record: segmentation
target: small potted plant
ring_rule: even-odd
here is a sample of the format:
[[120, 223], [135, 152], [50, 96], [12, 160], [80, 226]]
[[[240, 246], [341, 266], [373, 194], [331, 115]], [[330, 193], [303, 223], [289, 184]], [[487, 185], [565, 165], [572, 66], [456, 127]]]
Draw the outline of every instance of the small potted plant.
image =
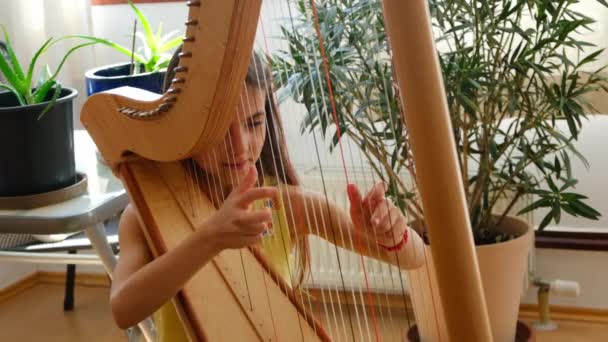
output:
[[165, 71], [172, 55], [170, 51], [182, 43], [182, 37], [175, 37], [179, 31], [173, 31], [167, 34], [162, 35], [162, 23], [154, 34], [147, 17], [129, 0], [130, 5], [143, 28], [144, 32], [137, 32], [135, 35], [142, 45], [139, 50], [143, 50], [143, 54], [106, 39], [89, 36], [73, 36], [104, 44], [128, 56], [131, 61], [108, 65], [88, 70], [85, 74], [87, 94], [89, 96], [95, 93], [123, 86], [130, 86], [162, 94], [162, 87]]
[[39, 58], [63, 38], [50, 38], [38, 49], [32, 58], [27, 69], [23, 69], [15, 53], [8, 33], [2, 25], [4, 36], [3, 52], [0, 56], [0, 72], [6, 81], [0, 83], [0, 197], [22, 196], [52, 191], [77, 183], [77, 175], [75, 170], [73, 128], [73, 100], [78, 95], [75, 89], [61, 86], [57, 80], [57, 76], [70, 55], [80, 48], [94, 44], [96, 42], [84, 42], [76, 45], [67, 50], [54, 72], [47, 64], [36, 85], [34, 78], [34, 70]]
[[[576, 34], [590, 29], [594, 20], [572, 8], [579, 1], [563, 0], [540, 1], [437, 0], [429, 2], [460, 166], [492, 330], [496, 341], [513, 341], [527, 258], [533, 236], [532, 224], [518, 216], [545, 208], [538, 229], [542, 229], [565, 214], [598, 220], [600, 213], [586, 204], [586, 196], [576, 191], [577, 178], [572, 172], [571, 159], [586, 161], [573, 144], [581, 132], [582, 122], [594, 109], [584, 96], [605, 87], [601, 67], [581, 76], [603, 51]], [[325, 46], [334, 103], [330, 103], [328, 84], [320, 66], [319, 37], [310, 20], [306, 1], [297, 1], [295, 18], [281, 30], [288, 47], [274, 56], [273, 64], [275, 80], [286, 80], [281, 97], [288, 96], [305, 106], [308, 111], [301, 124], [302, 132], [317, 131], [328, 138], [330, 149], [338, 143], [335, 124], [326, 109], [335, 105], [341, 132], [361, 147], [360, 151], [378, 176], [389, 185], [389, 194], [416, 223], [424, 217], [418, 194], [410, 184], [415, 182], [415, 166], [410, 157], [407, 128], [400, 115], [407, 104], [400, 103], [397, 86], [393, 78], [380, 2], [363, 0], [356, 5], [329, 2], [318, 6], [319, 25]], [[410, 272], [413, 307], [419, 321], [422, 340], [438, 340], [436, 327], [443, 327], [445, 322], [436, 309], [441, 305], [430, 255], [426, 266]]]

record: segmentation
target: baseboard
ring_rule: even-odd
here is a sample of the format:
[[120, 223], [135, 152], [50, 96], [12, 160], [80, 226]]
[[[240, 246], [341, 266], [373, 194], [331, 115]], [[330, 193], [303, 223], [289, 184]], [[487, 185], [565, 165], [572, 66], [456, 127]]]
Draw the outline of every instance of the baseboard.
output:
[[[87, 286], [110, 287], [110, 281], [109, 277], [105, 274], [99, 273], [76, 273], [75, 284], [81, 286]], [[38, 283], [51, 284], [64, 284], [66, 275], [65, 272], [42, 272], [37, 272], [38, 278]]]
[[[603, 309], [572, 307], [551, 305], [550, 310], [551, 318], [555, 320], [576, 321], [594, 323], [604, 323], [608, 324], [608, 309]], [[405, 308], [412, 311], [411, 302], [408, 295], [398, 295], [393, 294], [389, 295], [382, 295], [378, 296], [374, 295], [374, 305], [386, 308], [402, 310]], [[519, 317], [524, 318], [537, 318], [539, 312], [537, 304], [521, 304], [520, 307]], [[350, 293], [345, 293], [342, 291], [332, 291], [333, 296], [339, 295], [344, 304], [353, 305], [352, 296]], [[312, 297], [315, 302], [319, 301], [321, 297], [321, 293], [319, 289], [307, 289], [306, 292]], [[367, 305], [369, 305], [368, 298], [364, 293], [363, 297]]]
[[32, 273], [34, 274], [30, 274], [8, 286], [0, 289], [0, 302], [8, 299], [20, 293], [29, 289], [38, 283], [38, 277], [37, 273]]
[[[604, 309], [586, 308], [551, 305], [550, 308], [550, 315], [553, 320], [576, 321], [596, 323], [608, 323], [608, 310]], [[520, 307], [520, 317], [533, 318], [538, 316], [538, 304], [522, 304]]]
[[[39, 271], [18, 280], [14, 283], [0, 290], [0, 302], [9, 299], [14, 296], [31, 288], [37, 284], [54, 284], [61, 285], [65, 284], [66, 272], [43, 272]], [[110, 287], [110, 281], [107, 275], [100, 273], [77, 273], [75, 279], [75, 285], [79, 286], [96, 287]]]
[[[65, 272], [39, 272], [31, 274], [0, 290], [0, 302], [8, 299], [31, 288], [37, 284], [52, 284], [63, 285], [65, 282]], [[575, 321], [579, 321], [595, 323], [608, 323], [608, 310], [602, 309], [571, 307], [551, 305], [551, 317], [556, 320]], [[82, 286], [109, 287], [110, 281], [107, 275], [99, 273], [76, 273], [75, 285]], [[520, 312], [519, 316], [525, 318], [533, 318], [538, 316], [538, 305], [534, 304], [522, 304], [520, 307]], [[403, 296], [389, 295], [389, 301], [383, 304], [394, 309], [404, 309], [404, 300]], [[317, 298], [321, 297], [318, 289], [308, 289], [309, 294]], [[406, 302], [409, 310], [409, 299]]]

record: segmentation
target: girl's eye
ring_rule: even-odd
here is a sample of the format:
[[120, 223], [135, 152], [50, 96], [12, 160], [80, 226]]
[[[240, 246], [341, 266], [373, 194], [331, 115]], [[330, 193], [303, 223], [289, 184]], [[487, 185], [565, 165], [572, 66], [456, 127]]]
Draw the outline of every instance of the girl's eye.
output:
[[248, 122], [248, 125], [246, 125], [250, 128], [254, 128], [263, 124], [263, 121], [259, 120], [260, 121], [252, 121]]

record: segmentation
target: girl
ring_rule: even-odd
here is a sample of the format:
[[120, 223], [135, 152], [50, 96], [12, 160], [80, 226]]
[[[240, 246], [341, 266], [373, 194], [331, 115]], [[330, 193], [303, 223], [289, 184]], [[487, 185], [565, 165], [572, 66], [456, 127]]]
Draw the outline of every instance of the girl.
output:
[[[190, 236], [175, 248], [158, 258], [152, 259], [134, 208], [130, 206], [124, 211], [119, 224], [121, 255], [113, 276], [110, 299], [113, 316], [118, 326], [124, 329], [136, 324], [154, 313], [159, 339], [175, 341], [188, 340], [172, 306], [168, 303], [194, 274], [222, 250], [241, 248], [261, 243], [264, 234], [273, 222], [271, 209], [266, 208], [250, 209], [257, 201], [273, 199], [287, 224], [277, 224], [274, 228], [288, 248], [274, 248], [265, 240], [262, 246], [272, 264], [291, 286], [298, 286], [302, 281], [307, 265], [308, 255], [307, 234], [316, 234], [339, 246], [351, 249], [354, 242], [358, 253], [376, 258], [407, 269], [417, 267], [423, 264], [422, 241], [418, 234], [409, 228], [400, 210], [384, 196], [387, 187], [379, 182], [363, 197], [355, 186], [349, 185], [350, 214], [345, 212], [319, 194], [305, 191], [300, 188], [286, 151], [283, 131], [270, 84], [270, 72], [255, 53], [248, 71], [240, 105], [223, 143], [203, 155], [194, 155], [185, 164], [198, 170], [200, 187], [218, 209]], [[292, 245], [297, 245], [297, 277], [291, 277], [289, 257], [280, 251], [290, 251]], [[169, 66], [165, 80], [165, 91], [174, 76], [172, 69], [178, 65], [177, 50]], [[267, 186], [266, 179], [275, 179], [277, 186]], [[315, 217], [316, 224], [310, 224], [309, 217]]]

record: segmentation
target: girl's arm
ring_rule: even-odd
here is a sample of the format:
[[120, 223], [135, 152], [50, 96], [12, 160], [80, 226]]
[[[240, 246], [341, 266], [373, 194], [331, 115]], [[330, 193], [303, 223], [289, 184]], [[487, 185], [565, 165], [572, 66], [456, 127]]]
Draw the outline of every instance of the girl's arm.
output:
[[261, 234], [266, 228], [266, 224], [273, 220], [269, 209], [248, 210], [254, 200], [277, 197], [277, 189], [268, 187], [253, 188], [257, 178], [256, 169], [252, 168], [241, 184], [226, 199], [221, 208], [176, 247], [154, 260], [147, 247], [144, 234], [137, 218], [137, 211], [129, 206], [123, 213], [119, 226], [119, 235], [121, 250], [119, 261], [114, 271], [110, 297], [111, 310], [117, 325], [123, 329], [134, 325], [151, 315], [174, 296], [195, 273], [221, 251], [228, 248], [240, 248], [261, 242]]
[[152, 314], [173, 297], [194, 274], [198, 270], [220, 251], [210, 235], [210, 230], [203, 227], [195, 232], [174, 249], [153, 260], [147, 246], [143, 232], [138, 222], [135, 210], [129, 206], [122, 215], [119, 226], [119, 237], [121, 248], [120, 259], [114, 272], [110, 297], [111, 310], [116, 323], [120, 328], [125, 329], [136, 324]]
[[[373, 192], [379, 193], [377, 184], [364, 200], [359, 197], [359, 203], [352, 203], [358, 199], [351, 197], [351, 214], [346, 212], [331, 201], [317, 193], [304, 190], [300, 188], [290, 187], [288, 192], [291, 202], [291, 208], [286, 209], [292, 211], [295, 222], [293, 223], [299, 238], [303, 238], [306, 234], [315, 234], [339, 246], [376, 259], [384, 261], [404, 269], [411, 269], [419, 267], [424, 264], [424, 244], [418, 233], [405, 224], [405, 219], [399, 210], [384, 198], [383, 194], [374, 198], [369, 199]], [[367, 205], [373, 206], [366, 215], [360, 213], [364, 219], [358, 219], [357, 226], [353, 222], [353, 215], [358, 210], [364, 210]], [[392, 246], [400, 242], [407, 230], [407, 242], [397, 251], [389, 251], [385, 246]], [[371, 224], [372, 218], [379, 220], [378, 224]]]

